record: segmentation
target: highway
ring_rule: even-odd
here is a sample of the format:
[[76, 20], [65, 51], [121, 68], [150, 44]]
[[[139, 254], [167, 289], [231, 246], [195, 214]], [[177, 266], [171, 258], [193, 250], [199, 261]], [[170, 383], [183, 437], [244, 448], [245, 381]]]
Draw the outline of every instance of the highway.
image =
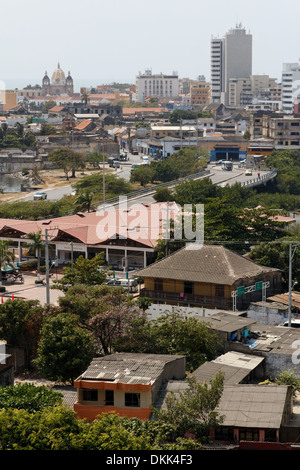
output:
[[[253, 171], [252, 176], [245, 176], [245, 168], [239, 168], [237, 163], [233, 165], [233, 171], [227, 171], [223, 170], [221, 165], [217, 165], [211, 162], [208, 166], [211, 174], [200, 178], [209, 177], [213, 183], [219, 185], [223, 183], [231, 185], [237, 182], [244, 183], [259, 176], [257, 171]], [[130, 155], [128, 162], [121, 162], [121, 168], [115, 170], [115, 174], [119, 177], [129, 181], [131, 168], [132, 164], [139, 163], [141, 162], [141, 155]], [[76, 181], [76, 179], [70, 184], [53, 189], [54, 188], [42, 190], [47, 193], [47, 200], [56, 200], [60, 199], [65, 195], [71, 194], [73, 190], [72, 186]], [[151, 195], [141, 195], [140, 197], [146, 202], [152, 202], [154, 201]], [[34, 192], [22, 198], [22, 200], [33, 200]], [[261, 171], [260, 174], [262, 176], [267, 173]]]

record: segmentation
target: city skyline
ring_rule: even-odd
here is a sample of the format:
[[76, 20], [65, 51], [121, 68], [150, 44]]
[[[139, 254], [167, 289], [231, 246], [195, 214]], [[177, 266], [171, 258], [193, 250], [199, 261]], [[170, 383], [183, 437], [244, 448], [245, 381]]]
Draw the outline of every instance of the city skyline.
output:
[[30, 0], [25, 4], [19, 0], [13, 0], [2, 5], [2, 17], [14, 20], [3, 22], [2, 37], [7, 38], [1, 54], [1, 78], [9, 87], [13, 80], [22, 81], [24, 87], [33, 81], [41, 83], [45, 70], [52, 71], [59, 60], [64, 71], [70, 70], [75, 84], [86, 80], [86, 86], [112, 82], [125, 82], [134, 83], [137, 74], [149, 68], [155, 73], [163, 73], [168, 74], [177, 71], [179, 76], [195, 79], [199, 75], [204, 75], [210, 82], [210, 42], [212, 37], [222, 37], [232, 28], [241, 23], [246, 30], [253, 35], [253, 74], [267, 74], [281, 82], [282, 63], [297, 62], [300, 56], [298, 45], [297, 22], [299, 7], [295, 0], [288, 0], [283, 4], [275, 5], [269, 0], [251, 2], [251, 7], [247, 4], [242, 5], [236, 0], [230, 0], [225, 4], [218, 0], [210, 10], [205, 3], [194, 0], [188, 0], [184, 5], [178, 0], [153, 1], [147, 7], [136, 0], [121, 1], [113, 0], [108, 4], [94, 0], [86, 0], [84, 13], [80, 2], [67, 0], [60, 2], [53, 0], [50, 8], [46, 10], [35, 0]]

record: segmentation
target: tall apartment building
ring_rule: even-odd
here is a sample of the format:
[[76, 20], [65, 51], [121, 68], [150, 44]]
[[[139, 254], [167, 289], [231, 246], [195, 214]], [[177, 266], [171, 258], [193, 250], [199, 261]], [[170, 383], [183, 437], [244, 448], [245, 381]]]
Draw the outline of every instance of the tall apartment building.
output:
[[280, 100], [279, 95], [280, 97], [278, 86], [276, 83], [276, 79], [271, 78], [267, 75], [251, 75], [250, 78], [231, 78], [229, 81], [229, 93], [228, 102], [229, 106], [247, 106], [255, 102], [262, 101]]
[[237, 78], [250, 78], [252, 71], [252, 35], [246, 33], [246, 30], [241, 25], [237, 25], [235, 29], [231, 29], [222, 39], [216, 38], [212, 38], [211, 43], [211, 74], [212, 100], [215, 102], [220, 102], [226, 105], [229, 105], [229, 87], [230, 79]]
[[300, 96], [300, 63], [284, 63], [282, 71], [282, 112], [288, 114], [293, 114], [294, 110], [294, 103]]
[[176, 98], [179, 94], [179, 83], [178, 76], [175, 72], [171, 75], [157, 74], [152, 74], [152, 70], [147, 69], [144, 74], [139, 73], [139, 74], [136, 78], [136, 88], [137, 100], [140, 102], [144, 102], [145, 98], [150, 97], [155, 97], [159, 99], [170, 98]]

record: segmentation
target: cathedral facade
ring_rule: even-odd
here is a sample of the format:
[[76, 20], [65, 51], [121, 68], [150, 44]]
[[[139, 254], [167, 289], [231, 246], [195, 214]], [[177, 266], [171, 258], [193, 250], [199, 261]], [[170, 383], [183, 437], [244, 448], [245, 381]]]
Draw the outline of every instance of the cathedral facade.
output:
[[57, 67], [52, 74], [51, 81], [46, 71], [44, 77], [42, 81], [42, 91], [44, 97], [48, 95], [53, 96], [72, 96], [74, 92], [74, 87], [73, 80], [69, 71], [66, 78], [64, 71], [60, 67], [59, 62]]

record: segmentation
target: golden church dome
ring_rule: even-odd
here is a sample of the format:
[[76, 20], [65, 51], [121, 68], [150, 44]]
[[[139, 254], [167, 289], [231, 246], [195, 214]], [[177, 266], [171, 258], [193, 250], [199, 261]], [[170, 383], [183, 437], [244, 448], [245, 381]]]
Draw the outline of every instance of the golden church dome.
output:
[[57, 84], [64, 85], [66, 80], [65, 74], [61, 68], [60, 69], [60, 64], [58, 63], [57, 69], [55, 69], [52, 75], [51, 80], [52, 84]]

